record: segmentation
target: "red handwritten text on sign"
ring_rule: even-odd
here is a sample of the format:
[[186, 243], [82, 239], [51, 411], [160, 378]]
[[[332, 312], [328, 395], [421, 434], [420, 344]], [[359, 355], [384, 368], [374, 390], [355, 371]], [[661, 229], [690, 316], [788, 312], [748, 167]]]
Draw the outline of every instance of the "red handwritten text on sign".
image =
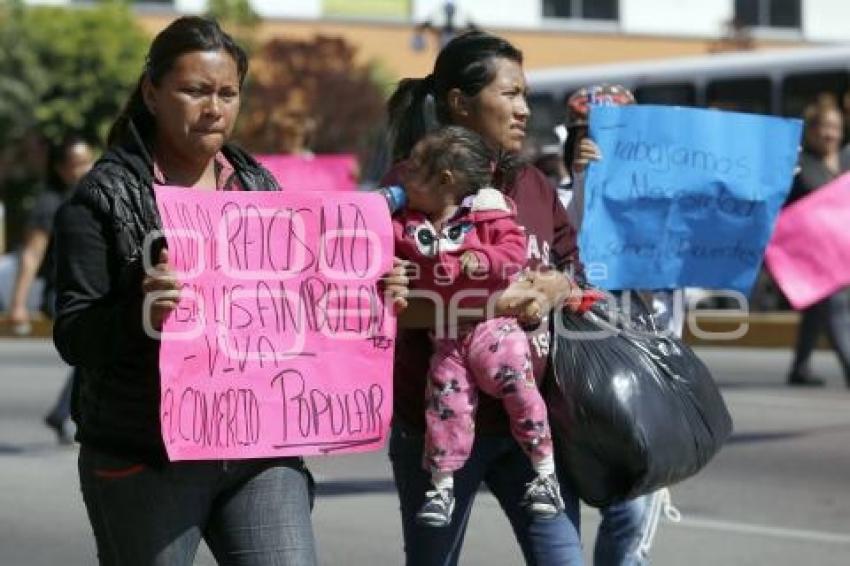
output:
[[360, 451], [379, 448], [386, 436], [391, 412], [392, 361], [395, 321], [378, 290], [377, 280], [392, 264], [392, 235], [386, 205], [375, 195], [359, 193], [213, 192], [166, 187], [155, 189], [172, 265], [182, 282], [181, 303], [164, 324], [160, 356], [162, 433], [170, 460], [227, 459]]

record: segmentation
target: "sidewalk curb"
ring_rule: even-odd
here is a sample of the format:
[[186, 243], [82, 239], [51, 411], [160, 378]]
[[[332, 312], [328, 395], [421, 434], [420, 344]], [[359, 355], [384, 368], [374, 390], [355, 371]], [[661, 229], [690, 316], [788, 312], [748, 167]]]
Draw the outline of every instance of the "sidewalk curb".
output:
[[21, 339], [44, 338], [52, 338], [52, 322], [47, 319], [33, 319], [30, 324], [31, 327], [30, 332], [23, 334], [16, 331], [13, 324], [9, 322], [5, 316], [0, 316], [0, 339]]

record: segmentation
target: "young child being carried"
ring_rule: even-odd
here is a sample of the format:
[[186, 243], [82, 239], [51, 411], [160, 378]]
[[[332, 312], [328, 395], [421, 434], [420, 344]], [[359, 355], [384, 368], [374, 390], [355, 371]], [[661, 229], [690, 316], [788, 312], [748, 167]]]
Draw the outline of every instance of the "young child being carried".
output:
[[531, 515], [553, 517], [564, 508], [555, 474], [551, 437], [546, 407], [532, 375], [528, 339], [514, 318], [494, 317], [474, 324], [457, 324], [456, 313], [448, 311], [484, 305], [492, 294], [506, 288], [522, 272], [526, 261], [526, 239], [522, 228], [516, 223], [514, 202], [491, 186], [495, 160], [478, 134], [453, 125], [426, 135], [414, 148], [403, 180], [409, 207], [393, 218], [396, 255], [417, 264], [418, 275], [412, 282], [413, 288], [435, 292], [442, 302], [437, 308], [444, 316], [450, 330], [447, 337], [440, 337], [441, 327], [434, 336], [434, 354], [431, 359], [426, 392], [426, 438], [423, 464], [430, 473], [433, 486], [416, 517], [419, 523], [436, 527], [449, 526], [454, 505], [453, 474], [468, 460], [474, 440], [474, 419], [479, 390], [501, 400], [510, 419], [511, 433], [529, 457], [537, 477], [527, 484], [523, 505]]

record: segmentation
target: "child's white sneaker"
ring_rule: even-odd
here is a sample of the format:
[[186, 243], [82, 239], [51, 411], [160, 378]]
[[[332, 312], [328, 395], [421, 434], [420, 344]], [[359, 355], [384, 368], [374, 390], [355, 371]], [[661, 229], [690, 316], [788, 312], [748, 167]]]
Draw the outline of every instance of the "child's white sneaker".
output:
[[455, 504], [455, 500], [452, 489], [437, 489], [426, 492], [426, 501], [416, 515], [416, 520], [418, 524], [434, 527], [445, 527], [449, 525], [451, 521], [451, 517]]

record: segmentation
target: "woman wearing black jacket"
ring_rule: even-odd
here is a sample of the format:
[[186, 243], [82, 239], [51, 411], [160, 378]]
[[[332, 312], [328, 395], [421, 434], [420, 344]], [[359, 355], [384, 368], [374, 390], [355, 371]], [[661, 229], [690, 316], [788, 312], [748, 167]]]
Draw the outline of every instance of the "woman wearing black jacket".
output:
[[[94, 532], [100, 564], [143, 565], [190, 565], [202, 536], [221, 563], [255, 566], [277, 564], [307, 565], [316, 563], [310, 516], [311, 480], [301, 458], [168, 463], [160, 431], [159, 414], [160, 380], [158, 365], [159, 340], [144, 333], [144, 318], [157, 330], [179, 301], [179, 287], [162, 246], [149, 253], [155, 269], [144, 274], [145, 237], [161, 228], [153, 194], [154, 184], [186, 186], [200, 190], [278, 190], [273, 177], [246, 154], [226, 143], [238, 114], [240, 90], [248, 67], [245, 53], [211, 20], [186, 17], [173, 22], [154, 39], [141, 79], [126, 108], [109, 133], [109, 150], [80, 184], [71, 201], [61, 208], [56, 221], [58, 313], [53, 336], [63, 358], [82, 372], [74, 410], [81, 446], [79, 465], [82, 492]], [[147, 313], [143, 311], [145, 294], [159, 292]]]

